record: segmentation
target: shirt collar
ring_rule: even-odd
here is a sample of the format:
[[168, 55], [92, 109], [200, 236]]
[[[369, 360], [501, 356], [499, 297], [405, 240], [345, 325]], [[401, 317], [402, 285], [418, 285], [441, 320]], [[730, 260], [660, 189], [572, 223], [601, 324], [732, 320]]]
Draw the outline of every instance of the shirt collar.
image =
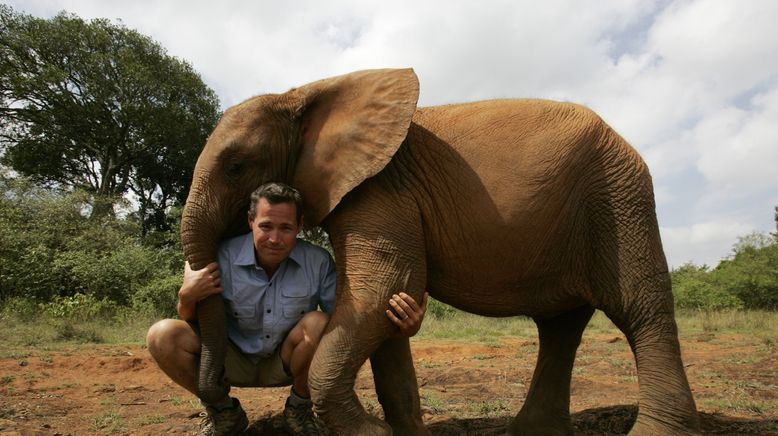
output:
[[255, 265], [255, 256], [252, 233], [249, 233], [244, 236], [243, 246], [238, 254], [234, 263], [239, 266], [251, 266]]
[[[255, 256], [252, 232], [246, 235], [240, 251], [238, 254], [234, 263], [238, 266], [256, 266]], [[301, 240], [298, 238], [293, 249], [288, 258], [292, 260], [296, 263], [301, 266], [303, 262], [304, 254], [301, 245]]]

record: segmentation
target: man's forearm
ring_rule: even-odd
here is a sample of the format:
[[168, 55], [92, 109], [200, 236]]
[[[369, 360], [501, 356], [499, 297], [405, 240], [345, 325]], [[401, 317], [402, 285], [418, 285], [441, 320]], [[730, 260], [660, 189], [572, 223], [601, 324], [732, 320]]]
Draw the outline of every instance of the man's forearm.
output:
[[177, 311], [179, 315], [179, 318], [185, 321], [193, 321], [196, 316], [196, 306], [192, 305], [183, 305], [179, 299], [177, 306]]
[[177, 305], [177, 310], [180, 319], [187, 321], [193, 321], [196, 317], [196, 302], [191, 302], [187, 301], [185, 302], [183, 297], [179, 291], [179, 297]]

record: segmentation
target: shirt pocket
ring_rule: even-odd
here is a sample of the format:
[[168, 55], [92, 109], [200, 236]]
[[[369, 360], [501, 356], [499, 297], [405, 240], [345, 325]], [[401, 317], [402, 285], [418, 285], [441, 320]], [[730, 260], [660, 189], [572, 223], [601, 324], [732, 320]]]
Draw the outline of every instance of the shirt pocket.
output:
[[253, 305], [232, 305], [232, 316], [235, 318], [240, 329], [245, 331], [252, 330], [258, 330], [260, 326], [256, 318], [256, 307]]
[[311, 286], [307, 283], [290, 283], [281, 290], [282, 297], [281, 298], [282, 312], [285, 319], [290, 320], [298, 320], [302, 318], [306, 312], [308, 312], [311, 305]]
[[311, 293], [311, 289], [310, 285], [306, 284], [305, 285], [292, 283], [283, 287], [282, 291], [282, 295], [285, 300], [300, 301], [297, 299], [309, 298]]
[[282, 311], [285, 319], [296, 319], [298, 320], [302, 318], [308, 310], [308, 306], [307, 302], [303, 303], [292, 303], [289, 302], [285, 303]]

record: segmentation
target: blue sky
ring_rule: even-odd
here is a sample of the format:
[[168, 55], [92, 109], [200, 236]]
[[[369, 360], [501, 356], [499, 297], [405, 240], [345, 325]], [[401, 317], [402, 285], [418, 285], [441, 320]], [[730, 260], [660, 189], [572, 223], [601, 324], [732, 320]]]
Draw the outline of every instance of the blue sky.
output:
[[420, 106], [509, 97], [540, 97], [577, 102], [593, 108], [643, 155], [653, 175], [663, 242], [671, 267], [690, 261], [713, 266], [729, 254], [739, 235], [774, 230], [773, 209], [778, 203], [778, 4], [769, 0], [720, 0], [482, 1], [288, 1], [282, 2], [239, 0], [228, 1], [0, 0], [27, 14], [49, 17], [64, 9], [85, 18], [115, 18], [160, 42], [170, 54], [189, 61], [218, 95], [225, 108], [253, 95], [284, 90], [318, 79], [367, 68], [414, 67], [421, 84]]

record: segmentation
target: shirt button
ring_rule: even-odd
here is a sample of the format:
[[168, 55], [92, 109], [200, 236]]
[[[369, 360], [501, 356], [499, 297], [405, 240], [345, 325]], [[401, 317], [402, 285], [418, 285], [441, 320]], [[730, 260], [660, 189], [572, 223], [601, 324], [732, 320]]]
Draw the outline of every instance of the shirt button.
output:
[[267, 313], [271, 313], [271, 309], [267, 309], [266, 313], [267, 311]]
[[270, 336], [271, 335], [266, 335], [266, 339], [267, 337], [269, 340]]

